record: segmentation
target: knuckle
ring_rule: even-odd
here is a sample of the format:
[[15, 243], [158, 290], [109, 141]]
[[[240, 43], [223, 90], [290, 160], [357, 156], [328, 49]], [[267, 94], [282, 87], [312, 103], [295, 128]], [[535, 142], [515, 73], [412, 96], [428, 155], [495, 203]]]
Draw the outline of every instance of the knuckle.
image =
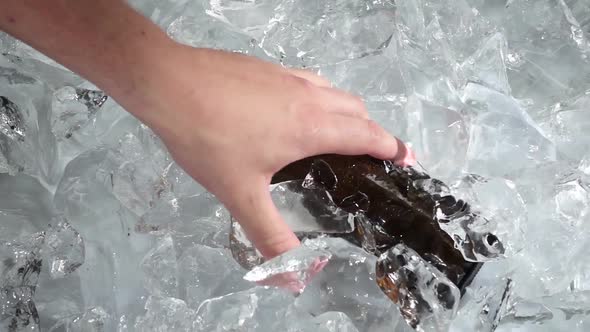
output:
[[316, 90], [316, 86], [310, 81], [304, 78], [296, 76], [291, 76], [291, 80], [296, 90], [300, 93], [304, 95], [308, 95], [314, 93]]
[[353, 96], [353, 101], [355, 104], [355, 108], [359, 110], [360, 112], [364, 114], [368, 114], [368, 110], [367, 109], [364, 101], [361, 97], [355, 96]]
[[367, 130], [369, 138], [373, 142], [381, 140], [385, 138], [384, 131], [375, 121], [369, 119], [369, 120], [366, 121], [367, 125]]
[[326, 123], [326, 119], [323, 113], [314, 110], [313, 106], [307, 105], [297, 108], [296, 115], [294, 120], [295, 132], [294, 137], [296, 146], [298, 146], [300, 151], [303, 152], [313, 147], [317, 142], [319, 136]]

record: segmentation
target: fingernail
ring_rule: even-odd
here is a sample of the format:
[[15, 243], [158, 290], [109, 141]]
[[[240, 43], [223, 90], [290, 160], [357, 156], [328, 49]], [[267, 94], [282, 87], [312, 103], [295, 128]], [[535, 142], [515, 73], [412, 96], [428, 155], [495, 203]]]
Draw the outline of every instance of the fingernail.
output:
[[409, 166], [414, 166], [417, 162], [415, 153], [411, 149], [407, 144], [403, 143], [404, 148], [402, 149], [398, 149], [398, 151], [403, 151], [402, 154], [397, 157], [394, 161], [396, 165], [404, 167]]

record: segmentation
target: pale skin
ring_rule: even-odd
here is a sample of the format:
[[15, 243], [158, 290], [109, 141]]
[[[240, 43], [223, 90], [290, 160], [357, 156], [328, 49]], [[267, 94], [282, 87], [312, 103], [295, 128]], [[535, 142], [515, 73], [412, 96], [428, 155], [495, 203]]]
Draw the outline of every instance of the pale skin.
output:
[[178, 164], [219, 199], [236, 218], [259, 251], [268, 258], [281, 254], [299, 245], [299, 241], [283, 220], [271, 200], [268, 188], [272, 175], [289, 163], [309, 156], [326, 153], [350, 155], [368, 154], [381, 159], [390, 159], [400, 163], [407, 163], [412, 157], [398, 140], [370, 119], [361, 98], [331, 87], [329, 82], [311, 72], [286, 68], [242, 55], [219, 51], [193, 48], [176, 43], [155, 25], [126, 5], [123, 0], [3, 0], [0, 4], [0, 29], [20, 39], [93, 83], [153, 130], [163, 141]]

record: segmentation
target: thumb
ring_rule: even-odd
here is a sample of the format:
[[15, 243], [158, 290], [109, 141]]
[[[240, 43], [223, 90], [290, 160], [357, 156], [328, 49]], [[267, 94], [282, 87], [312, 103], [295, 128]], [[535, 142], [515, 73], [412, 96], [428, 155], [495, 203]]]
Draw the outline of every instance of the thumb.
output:
[[270, 259], [294, 248], [299, 246], [300, 242], [294, 233], [283, 219], [271, 198], [268, 185], [261, 181], [260, 185], [252, 186], [245, 186], [247, 189], [240, 190], [240, 194], [234, 195], [235, 199], [227, 205], [231, 213], [243, 229], [247, 237], [266, 259]]

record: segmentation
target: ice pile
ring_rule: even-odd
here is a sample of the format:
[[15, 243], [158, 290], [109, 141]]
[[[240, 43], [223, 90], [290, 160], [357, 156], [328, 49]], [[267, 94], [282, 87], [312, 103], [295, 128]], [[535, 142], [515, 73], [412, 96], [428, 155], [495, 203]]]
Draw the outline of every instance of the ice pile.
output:
[[[590, 237], [590, 141], [585, 134], [590, 127], [590, 3], [585, 0], [456, 1], [256, 0], [132, 0], [132, 4], [180, 42], [194, 46], [219, 48], [249, 54], [266, 60], [316, 70], [342, 88], [363, 95], [372, 117], [393, 133], [411, 144], [427, 173], [451, 184], [451, 190], [489, 213], [498, 233], [507, 237], [507, 258], [486, 264], [458, 303], [449, 300], [444, 280], [407, 249], [399, 248], [394, 260], [398, 278], [417, 277], [421, 298], [405, 298], [438, 310], [423, 312], [424, 322], [417, 329], [463, 331], [587, 331], [590, 327], [590, 261], [586, 252]], [[233, 256], [239, 229], [232, 228], [228, 211], [175, 164], [158, 138], [97, 88], [19, 41], [0, 34], [0, 331], [412, 331], [410, 325], [378, 286], [375, 265], [379, 259], [341, 239], [310, 239], [303, 248], [261, 265], [255, 251], [243, 252], [253, 265], [244, 269]], [[292, 273], [308, 285], [298, 295], [254, 283], [285, 273]], [[274, 200], [293, 220], [301, 217], [297, 193], [272, 187]], [[318, 260], [327, 266], [312, 277], [308, 271]], [[350, 216], [333, 208], [331, 217], [348, 221]]]

